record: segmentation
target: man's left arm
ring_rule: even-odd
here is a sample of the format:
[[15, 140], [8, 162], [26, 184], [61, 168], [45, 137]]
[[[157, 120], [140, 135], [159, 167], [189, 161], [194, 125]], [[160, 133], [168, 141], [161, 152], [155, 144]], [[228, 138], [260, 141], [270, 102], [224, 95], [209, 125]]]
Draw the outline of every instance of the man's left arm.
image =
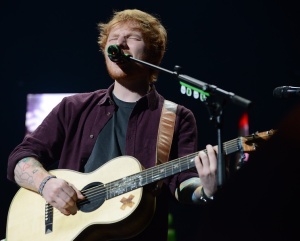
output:
[[189, 203], [199, 203], [208, 202], [212, 199], [214, 194], [217, 190], [217, 146], [213, 147], [212, 145], [206, 145], [206, 151], [200, 151], [194, 160], [195, 162], [195, 166], [197, 170], [199, 177], [190, 178], [180, 183], [179, 188], [177, 188], [175, 192], [175, 196], [180, 202]]

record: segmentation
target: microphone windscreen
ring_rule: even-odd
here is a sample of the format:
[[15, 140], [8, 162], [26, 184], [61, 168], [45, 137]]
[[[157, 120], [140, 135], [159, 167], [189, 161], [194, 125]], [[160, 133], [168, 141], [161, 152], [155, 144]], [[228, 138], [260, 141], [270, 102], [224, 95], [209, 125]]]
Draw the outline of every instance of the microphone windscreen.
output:
[[273, 96], [276, 98], [284, 98], [286, 97], [285, 94], [287, 87], [288, 86], [281, 86], [283, 87], [278, 87], [273, 90]]
[[122, 58], [122, 52], [119, 46], [117, 45], [110, 45], [107, 49], [108, 56], [111, 61], [115, 62], [119, 62]]
[[120, 49], [118, 45], [110, 45], [107, 50], [108, 54], [111, 55], [115, 56], [120, 54], [121, 53]]

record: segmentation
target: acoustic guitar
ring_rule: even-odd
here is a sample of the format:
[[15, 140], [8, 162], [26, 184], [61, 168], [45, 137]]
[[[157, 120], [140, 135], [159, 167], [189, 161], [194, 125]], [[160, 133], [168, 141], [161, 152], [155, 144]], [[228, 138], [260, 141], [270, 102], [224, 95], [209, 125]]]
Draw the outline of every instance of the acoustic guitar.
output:
[[[6, 236], [6, 240], [11, 241], [29, 240], [32, 241], [68, 241], [72, 240], [81, 241], [105, 241], [115, 239], [125, 239], [136, 235], [144, 229], [150, 222], [155, 210], [155, 196], [148, 190], [146, 185], [157, 182], [162, 179], [195, 167], [194, 158], [199, 153], [198, 152], [146, 169], [145, 170], [136, 158], [129, 156], [123, 156], [115, 158], [111, 160], [96, 170], [90, 173], [80, 173], [75, 171], [63, 169], [59, 169], [51, 171], [52, 174], [73, 184], [82, 192], [86, 199], [78, 201], [77, 205], [79, 210], [76, 215], [65, 216], [46, 202], [43, 197], [36, 193], [27, 189], [20, 188], [15, 195], [10, 205], [7, 221]], [[237, 152], [248, 152], [255, 151], [260, 142], [268, 140], [274, 133], [274, 129], [269, 131], [262, 132], [243, 137], [239, 137], [230, 141], [223, 143], [223, 150], [225, 155]]]

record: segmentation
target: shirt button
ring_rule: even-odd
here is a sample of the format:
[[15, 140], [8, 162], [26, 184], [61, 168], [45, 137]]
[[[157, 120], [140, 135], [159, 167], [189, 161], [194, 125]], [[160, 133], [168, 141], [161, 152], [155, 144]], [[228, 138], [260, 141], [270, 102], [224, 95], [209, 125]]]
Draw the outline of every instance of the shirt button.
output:
[[109, 112], [107, 112], [107, 116], [110, 116], [111, 113]]
[[91, 139], [94, 138], [94, 135], [91, 134], [90, 137]]

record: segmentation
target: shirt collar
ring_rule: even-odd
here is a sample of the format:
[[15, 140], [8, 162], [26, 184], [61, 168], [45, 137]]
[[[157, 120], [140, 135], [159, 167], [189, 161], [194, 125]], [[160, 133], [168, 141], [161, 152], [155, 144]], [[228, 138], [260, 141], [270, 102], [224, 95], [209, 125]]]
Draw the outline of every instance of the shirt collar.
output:
[[[147, 105], [147, 107], [151, 110], [153, 110], [157, 108], [159, 100], [159, 96], [158, 92], [157, 92], [154, 84], [152, 84], [151, 83], [149, 92], [139, 100], [137, 102], [138, 105], [142, 106]], [[108, 88], [106, 93], [104, 97], [99, 103], [99, 105], [104, 105], [105, 103], [109, 103], [111, 104], [113, 102], [112, 97], [112, 93], [114, 88], [114, 84], [111, 84]]]
[[99, 103], [99, 105], [105, 105], [103, 104], [108, 103], [112, 104], [113, 102], [112, 97], [112, 93], [114, 86], [114, 84], [111, 84], [108, 88], [104, 97], [104, 98], [101, 99]]
[[151, 84], [150, 87], [150, 91], [137, 102], [139, 102], [146, 101], [149, 109], [152, 110], [156, 109], [157, 108], [159, 99], [158, 92], [157, 92], [154, 84]]

